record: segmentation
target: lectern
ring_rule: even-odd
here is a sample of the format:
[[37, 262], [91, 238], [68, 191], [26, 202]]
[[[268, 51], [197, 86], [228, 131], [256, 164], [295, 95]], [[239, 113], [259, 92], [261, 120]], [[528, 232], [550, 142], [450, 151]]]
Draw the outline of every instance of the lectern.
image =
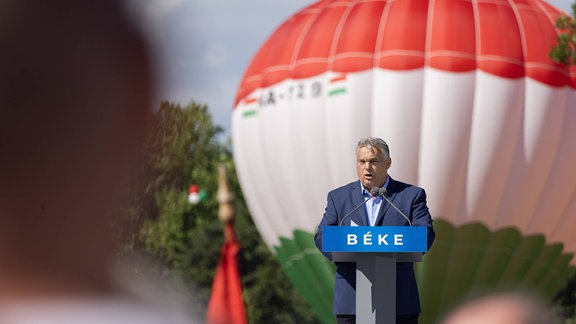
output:
[[331, 252], [333, 262], [356, 262], [356, 323], [394, 324], [396, 320], [396, 262], [418, 262], [422, 260], [422, 255], [427, 249], [427, 228], [402, 226], [395, 227], [377, 226], [323, 226], [322, 248], [324, 252]]

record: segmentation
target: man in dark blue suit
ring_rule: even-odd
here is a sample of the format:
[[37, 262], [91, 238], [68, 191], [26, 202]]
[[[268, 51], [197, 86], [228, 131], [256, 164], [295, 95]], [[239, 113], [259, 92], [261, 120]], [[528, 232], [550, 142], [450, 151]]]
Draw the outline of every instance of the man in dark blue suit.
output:
[[[428, 228], [428, 250], [431, 246], [435, 236], [432, 224], [432, 219], [427, 206], [425, 191], [421, 188], [392, 179], [388, 174], [391, 162], [388, 146], [385, 141], [379, 138], [365, 137], [358, 142], [356, 152], [356, 170], [359, 181], [353, 182], [328, 192], [326, 209], [315, 236], [316, 247], [322, 252], [322, 226], [338, 226], [344, 216], [368, 198], [364, 208], [358, 210], [345, 219], [342, 225], [347, 226], [411, 226], [424, 226]], [[356, 303], [356, 270], [355, 263], [349, 262], [336, 262], [336, 275], [334, 287], [334, 298], [333, 311], [336, 315], [338, 323], [355, 323]], [[397, 263], [396, 302], [397, 323], [418, 323], [418, 318], [421, 311], [418, 290], [413, 267], [413, 263]], [[383, 188], [387, 190], [386, 197], [407, 216], [410, 222], [384, 199], [380, 196], [372, 197], [370, 193], [373, 187]], [[323, 253], [326, 257], [332, 261], [331, 253]]]

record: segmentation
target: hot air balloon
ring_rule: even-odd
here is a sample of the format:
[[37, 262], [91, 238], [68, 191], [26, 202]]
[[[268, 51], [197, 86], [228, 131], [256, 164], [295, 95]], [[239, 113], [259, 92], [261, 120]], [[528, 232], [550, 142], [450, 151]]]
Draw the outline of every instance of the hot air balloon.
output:
[[422, 322], [433, 322], [448, 308], [470, 293], [497, 288], [527, 288], [550, 298], [564, 285], [575, 264], [576, 238], [572, 233], [576, 223], [576, 71], [554, 62], [547, 56], [559, 35], [553, 24], [562, 12], [541, 0], [505, 1], [435, 0], [372, 1], [324, 0], [299, 11], [279, 26], [257, 52], [241, 80], [231, 117], [234, 158], [242, 188], [257, 228], [295, 285], [323, 321], [331, 322], [333, 267], [315, 248], [312, 237], [323, 214], [328, 190], [355, 180], [354, 152], [357, 139], [367, 135], [382, 137], [390, 144], [393, 178], [425, 187], [437, 234], [436, 243], [416, 269], [423, 309]]

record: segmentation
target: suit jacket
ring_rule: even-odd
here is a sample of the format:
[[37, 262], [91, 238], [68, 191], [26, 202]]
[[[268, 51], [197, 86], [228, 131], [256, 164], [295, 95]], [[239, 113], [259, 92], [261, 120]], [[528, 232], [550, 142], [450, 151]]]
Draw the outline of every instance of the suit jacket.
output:
[[[387, 198], [397, 206], [411, 221], [413, 226], [426, 226], [428, 230], [428, 250], [434, 241], [435, 235], [432, 224], [432, 219], [427, 206], [425, 191], [421, 188], [394, 180], [390, 177], [387, 189]], [[341, 219], [363, 201], [361, 181], [356, 181], [328, 192], [326, 210], [315, 235], [315, 243], [319, 250], [322, 251], [322, 226], [338, 226]], [[356, 279], [356, 270], [355, 263], [347, 262], [336, 262], [336, 274], [334, 286], [334, 299], [333, 310], [334, 314], [356, 314], [355, 294]], [[421, 312], [417, 285], [413, 267], [413, 263], [397, 263], [396, 302], [396, 315], [416, 314]], [[408, 226], [409, 222], [383, 199], [376, 221], [374, 226]], [[360, 226], [368, 226], [366, 208], [360, 208], [346, 219], [343, 226], [350, 226], [352, 221]], [[326, 257], [332, 261], [331, 253], [323, 253]]]

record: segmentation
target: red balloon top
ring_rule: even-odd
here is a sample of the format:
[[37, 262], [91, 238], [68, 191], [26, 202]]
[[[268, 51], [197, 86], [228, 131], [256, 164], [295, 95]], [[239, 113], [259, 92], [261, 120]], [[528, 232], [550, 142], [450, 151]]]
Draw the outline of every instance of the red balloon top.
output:
[[433, 1], [415, 0], [325, 0], [314, 4], [293, 15], [276, 30], [259, 50], [243, 76], [234, 105], [257, 88], [270, 86], [288, 78], [298, 79], [312, 77], [328, 71], [341, 72], [356, 72], [376, 68], [391, 70], [409, 70], [421, 68], [425, 66], [449, 72], [465, 72], [478, 69], [491, 74], [512, 79], [526, 77], [554, 86], [570, 85], [576, 89], [576, 68], [569, 69], [549, 59], [549, 53], [556, 43], [558, 32], [554, 26], [556, 19], [563, 12], [540, 0], [437, 0]]

